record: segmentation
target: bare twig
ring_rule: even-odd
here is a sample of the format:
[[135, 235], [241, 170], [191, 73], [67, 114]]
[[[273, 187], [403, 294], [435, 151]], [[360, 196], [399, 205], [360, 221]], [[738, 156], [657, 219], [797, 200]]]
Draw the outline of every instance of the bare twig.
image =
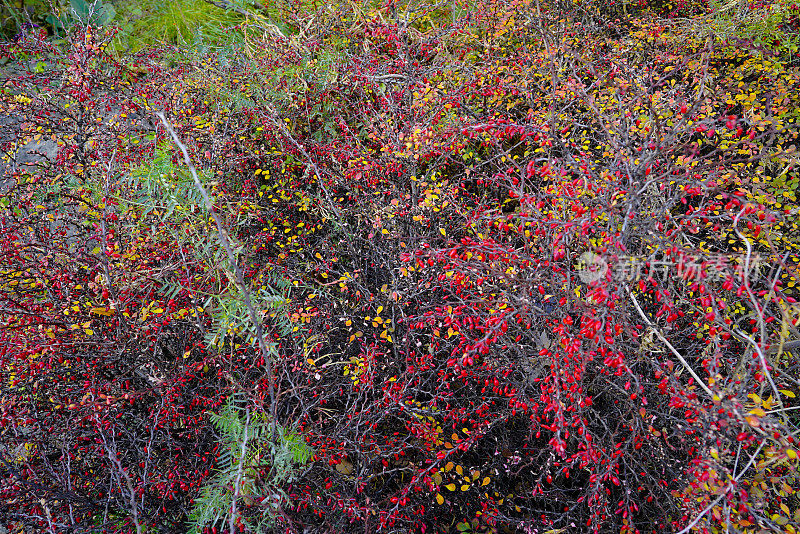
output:
[[691, 376], [712, 399], [714, 398], [714, 394], [711, 390], [697, 374], [685, 359], [663, 335], [657, 327], [646, 315], [640, 306], [632, 291], [629, 290], [630, 297], [641, 317], [643, 318], [647, 325], [651, 327], [656, 335], [678, 359]]
[[698, 515], [698, 516], [683, 529], [676, 534], [685, 534], [691, 531], [702, 519], [709, 512], [732, 490], [736, 487], [736, 483], [752, 465], [763, 447], [766, 443], [766, 440], [763, 440], [755, 452], [750, 458], [749, 461], [739, 474], [734, 476], [733, 480], [729, 482], [722, 493], [710, 504], [702, 511]]
[[271, 354], [266, 342], [263, 327], [254, 307], [249, 291], [244, 281], [244, 276], [231, 246], [229, 237], [207, 192], [199, 178], [186, 148], [162, 112], [157, 112], [158, 116], [171, 136], [177, 147], [181, 150], [186, 164], [193, 178], [196, 187], [203, 197], [204, 202], [216, 225], [218, 237], [224, 248], [234, 275], [234, 281], [242, 295], [250, 320], [254, 327], [259, 347], [264, 363], [268, 381], [268, 394], [270, 398], [270, 415], [271, 423], [270, 439], [275, 439], [277, 424], [277, 402], [276, 389]]
[[[132, 481], [130, 477], [123, 467], [119, 459], [116, 449], [116, 445], [110, 446], [105, 435], [101, 429], [100, 434], [106, 454], [109, 460], [117, 470], [120, 476], [125, 482], [125, 486], [129, 494], [128, 498], [133, 520], [137, 534], [143, 534], [143, 530], [139, 518], [138, 507], [135, 490]], [[98, 429], [101, 426], [99, 420], [97, 421]]]
[[741, 232], [738, 227], [739, 220], [747, 208], [747, 205], [738, 212], [733, 221], [733, 228], [739, 239], [745, 243], [747, 251], [744, 260], [744, 271], [742, 274], [742, 282], [751, 303], [756, 313], [759, 325], [760, 335], [760, 343], [758, 343], [752, 338], [747, 335], [741, 330], [737, 329], [735, 333], [746, 340], [751, 344], [758, 355], [762, 370], [770, 385], [775, 399], [782, 406], [781, 398], [768, 367], [765, 354], [764, 345], [766, 341], [766, 326], [764, 317], [765, 313], [763, 308], [759, 303], [750, 285], [749, 280], [751, 266], [752, 252], [752, 243]]
[[237, 514], [237, 504], [245, 462], [247, 455], [247, 449], [249, 438], [249, 428], [251, 416], [249, 407], [246, 408], [246, 418], [244, 426], [244, 436], [242, 441], [240, 457], [237, 468], [237, 473], [234, 482], [233, 493], [231, 505], [231, 510], [229, 518], [229, 526], [230, 534], [235, 534], [235, 521]]

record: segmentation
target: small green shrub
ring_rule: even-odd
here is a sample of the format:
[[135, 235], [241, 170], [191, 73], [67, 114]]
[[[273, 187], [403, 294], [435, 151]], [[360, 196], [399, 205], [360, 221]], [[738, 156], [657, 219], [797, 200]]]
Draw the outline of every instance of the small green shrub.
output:
[[136, 52], [149, 47], [161, 44], [182, 45], [192, 45], [199, 42], [213, 43], [227, 40], [229, 29], [244, 22], [244, 17], [235, 12], [221, 9], [203, 0], [170, 0], [166, 2], [158, 2], [154, 0], [145, 0], [141, 2], [133, 1], [126, 1], [119, 6], [120, 16], [120, 32], [114, 44], [116, 50]]
[[211, 420], [220, 435], [221, 449], [217, 464], [217, 473], [202, 489], [189, 516], [189, 534], [200, 534], [207, 525], [234, 523], [244, 525], [248, 532], [264, 532], [275, 520], [279, 507], [288, 498], [280, 487], [295, 480], [297, 467], [306, 464], [313, 456], [313, 451], [299, 435], [276, 424], [272, 425], [267, 415], [237, 406], [236, 397], [231, 397], [226, 405], [217, 413], [211, 414]]

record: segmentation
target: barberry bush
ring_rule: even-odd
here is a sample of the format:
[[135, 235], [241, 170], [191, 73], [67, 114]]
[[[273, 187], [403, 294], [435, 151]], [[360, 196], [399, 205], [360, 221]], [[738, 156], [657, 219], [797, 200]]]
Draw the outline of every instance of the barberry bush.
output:
[[121, 56], [114, 52], [115, 29], [77, 24], [62, 43], [32, 31], [3, 47], [4, 58], [20, 66], [0, 94], [5, 162], [1, 201], [0, 514], [11, 528], [53, 532], [796, 532], [800, 525], [796, 356], [800, 343], [797, 143], [800, 71], [796, 58], [797, 6], [624, 3], [483, 1], [454, 3], [380, 2], [259, 4], [214, 2], [246, 18], [213, 46], [161, 47]]

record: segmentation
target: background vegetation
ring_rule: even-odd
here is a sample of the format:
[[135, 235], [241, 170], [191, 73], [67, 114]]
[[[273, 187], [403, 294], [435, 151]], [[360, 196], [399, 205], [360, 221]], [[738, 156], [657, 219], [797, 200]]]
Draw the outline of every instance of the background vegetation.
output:
[[6, 41], [0, 51], [7, 72], [0, 95], [3, 163], [0, 214], [0, 524], [14, 532], [796, 532], [800, 527], [798, 464], [798, 265], [800, 261], [797, 154], [800, 83], [798, 6], [788, 3], [513, 1], [278, 3], [179, 0], [164, 4], [73, 1], [53, 10], [35, 2], [1, 4]]

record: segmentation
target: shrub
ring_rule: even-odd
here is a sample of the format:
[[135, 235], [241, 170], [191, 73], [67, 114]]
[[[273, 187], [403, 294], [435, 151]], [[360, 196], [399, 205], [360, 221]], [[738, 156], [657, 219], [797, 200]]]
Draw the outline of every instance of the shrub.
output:
[[[797, 270], [796, 147], [797, 67], [784, 57], [751, 53], [643, 13], [610, 32], [610, 21], [558, 3], [487, 3], [449, 7], [408, 4], [321, 7], [313, 16], [286, 8], [286, 32], [259, 19], [226, 48], [164, 59], [155, 52], [133, 56], [134, 69], [104, 52], [113, 35], [89, 28], [71, 35], [67, 51], [33, 40], [15, 44], [8, 53], [53, 56], [44, 73], [21, 76], [1, 103], [24, 119], [21, 138], [4, 144], [9, 153], [39, 135], [54, 135], [61, 144], [55, 160], [13, 175], [3, 213], [3, 354], [0, 360], [5, 449], [0, 481], [5, 517], [37, 528], [127, 531], [201, 529], [348, 532], [642, 531], [797, 529], [796, 430]], [[143, 118], [162, 111], [166, 121]]]

